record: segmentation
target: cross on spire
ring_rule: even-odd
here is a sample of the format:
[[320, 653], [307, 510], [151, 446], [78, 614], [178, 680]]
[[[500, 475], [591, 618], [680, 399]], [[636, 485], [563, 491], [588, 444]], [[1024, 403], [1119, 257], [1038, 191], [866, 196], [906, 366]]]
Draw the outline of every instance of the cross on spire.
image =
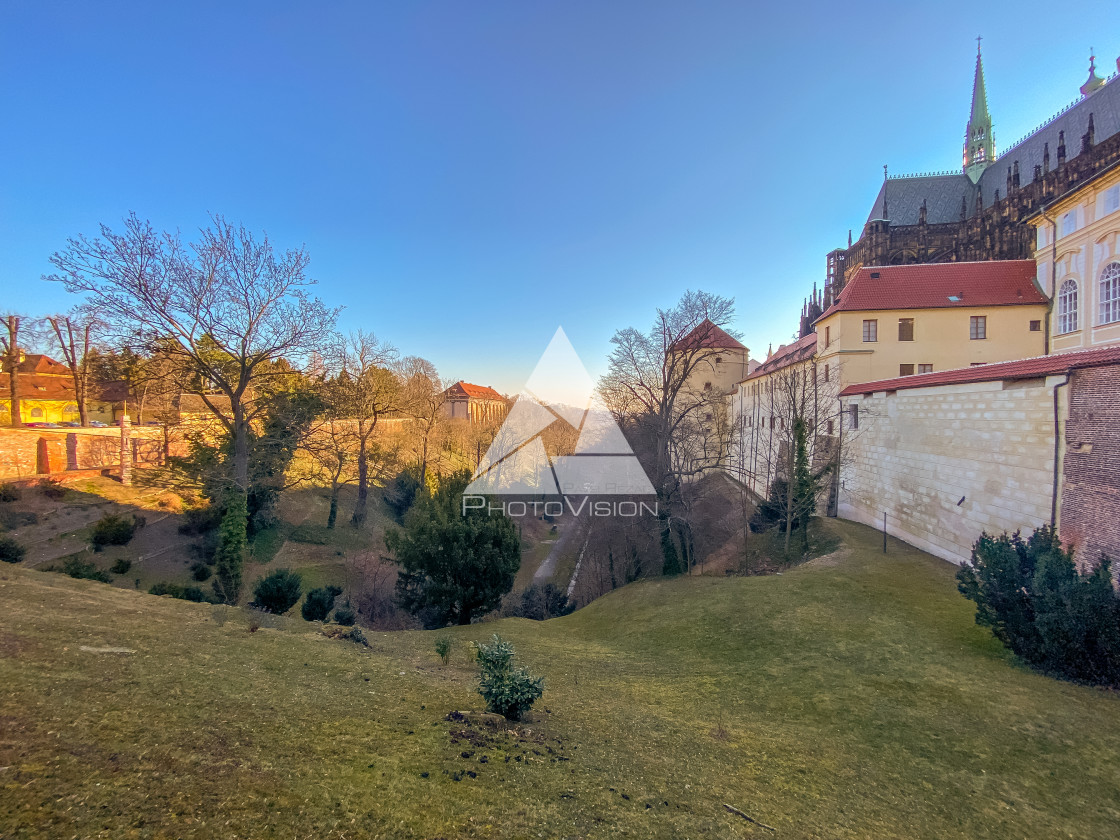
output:
[[980, 54], [981, 50], [981, 44], [982, 36], [978, 35], [976, 38], [978, 46], [978, 55]]

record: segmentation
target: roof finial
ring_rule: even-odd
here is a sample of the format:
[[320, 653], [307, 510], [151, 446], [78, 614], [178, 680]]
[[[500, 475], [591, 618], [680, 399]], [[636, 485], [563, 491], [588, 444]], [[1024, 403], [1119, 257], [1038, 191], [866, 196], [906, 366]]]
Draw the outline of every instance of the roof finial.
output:
[[976, 39], [978, 47], [977, 46], [978, 57], [981, 53], [981, 44], [982, 36], [978, 35]]
[[1090, 46], [1090, 57], [1089, 76], [1087, 82], [1080, 87], [1080, 91], [1083, 96], [1087, 96], [1097, 90], [1105, 84], [1104, 80], [1097, 76], [1095, 70], [1095, 56], [1093, 48]]

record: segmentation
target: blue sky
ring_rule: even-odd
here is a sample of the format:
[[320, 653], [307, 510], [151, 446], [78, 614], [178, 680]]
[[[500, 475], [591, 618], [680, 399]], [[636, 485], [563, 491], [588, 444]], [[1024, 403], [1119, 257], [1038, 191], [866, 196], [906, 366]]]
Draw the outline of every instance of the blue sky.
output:
[[647, 2], [122, 3], [6, 2], [0, 17], [0, 308], [42, 315], [73, 303], [62, 289], [39, 279], [67, 237], [118, 223], [130, 210], [189, 237], [214, 211], [268, 233], [279, 246], [307, 245], [322, 299], [346, 307], [341, 326], [371, 330], [408, 353], [430, 357], [444, 375], [516, 392], [560, 324], [594, 373], [601, 372], [612, 332], [626, 325], [644, 326], [689, 287], [736, 297], [739, 329], [756, 358], [791, 337], [805, 293], [823, 279], [825, 254], [862, 226], [887, 164], [897, 173], [959, 167], [978, 34], [983, 34], [987, 85], [998, 148], [1007, 147], [1078, 96], [1092, 45], [1104, 76], [1115, 72], [1120, 48], [1120, 7], [1106, 2], [1078, 4], [1075, 25], [1051, 26], [1053, 3], [976, 4]]

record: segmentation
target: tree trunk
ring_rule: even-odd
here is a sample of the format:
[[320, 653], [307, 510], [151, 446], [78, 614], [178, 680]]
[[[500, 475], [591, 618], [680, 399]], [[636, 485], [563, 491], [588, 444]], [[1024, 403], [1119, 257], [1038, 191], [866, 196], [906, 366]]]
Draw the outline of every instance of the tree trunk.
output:
[[339, 485], [332, 481], [332, 486], [330, 500], [330, 506], [327, 524], [327, 529], [334, 529], [337, 517], [338, 505]]
[[360, 441], [359, 450], [357, 454], [358, 469], [357, 492], [357, 498], [351, 521], [352, 527], [359, 528], [364, 525], [367, 515], [368, 493], [368, 461], [366, 456], [367, 446], [364, 436]]
[[5, 357], [5, 361], [9, 378], [10, 408], [10, 421], [12, 427], [21, 427], [22, 423], [18, 369], [20, 358], [18, 339], [20, 319], [14, 315], [10, 315], [5, 320], [5, 324], [8, 334]]
[[236, 403], [233, 407], [234, 418], [232, 431], [234, 480], [241, 493], [247, 493], [249, 489], [249, 425], [244, 416], [243, 407]]
[[10, 402], [11, 408], [10, 413], [11, 425], [14, 427], [22, 427], [22, 420], [20, 406], [20, 398], [17, 365], [17, 363], [11, 361], [13, 358], [18, 359], [18, 353], [12, 353], [9, 357], [8, 361], [9, 385], [11, 398]]
[[786, 525], [784, 539], [784, 551], [787, 557], [789, 556], [793, 516], [794, 512], [793, 496], [794, 490], [794, 479], [792, 463], [787, 473]]

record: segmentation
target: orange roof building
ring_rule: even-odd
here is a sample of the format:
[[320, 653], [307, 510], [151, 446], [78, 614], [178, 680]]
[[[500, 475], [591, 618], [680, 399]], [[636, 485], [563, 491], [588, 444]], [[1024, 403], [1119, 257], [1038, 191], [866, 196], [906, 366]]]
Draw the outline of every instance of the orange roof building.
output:
[[505, 416], [508, 406], [507, 400], [491, 387], [458, 381], [444, 392], [446, 399], [444, 409], [446, 416], [455, 419], [463, 419], [472, 422], [484, 422], [501, 420]]

